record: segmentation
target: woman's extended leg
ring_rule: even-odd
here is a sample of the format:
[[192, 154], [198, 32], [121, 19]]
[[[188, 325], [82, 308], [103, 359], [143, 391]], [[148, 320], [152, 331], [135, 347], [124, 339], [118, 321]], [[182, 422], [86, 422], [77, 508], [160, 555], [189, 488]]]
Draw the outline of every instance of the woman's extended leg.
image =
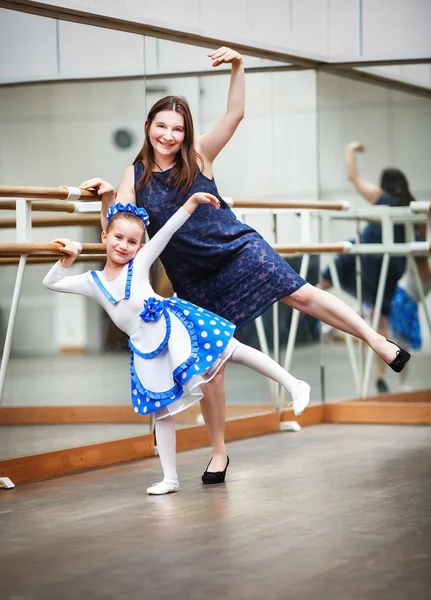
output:
[[291, 307], [314, 317], [340, 330], [356, 337], [366, 342], [387, 364], [391, 364], [393, 360], [397, 357], [398, 347], [376, 332], [347, 304], [335, 296], [307, 283], [289, 296], [281, 300]]
[[177, 491], [179, 488], [178, 478], [176, 468], [176, 442], [175, 417], [171, 415], [158, 419], [156, 412], [155, 419], [155, 429], [158, 454], [161, 462], [163, 473], [163, 481], [154, 484], [146, 490], [149, 495], [161, 495]]
[[310, 386], [305, 382], [298, 380], [288, 372], [269, 356], [253, 348], [239, 342], [228, 361], [248, 367], [269, 378], [280, 383], [291, 395], [293, 400], [293, 409], [296, 416], [302, 414], [309, 402], [310, 396]]

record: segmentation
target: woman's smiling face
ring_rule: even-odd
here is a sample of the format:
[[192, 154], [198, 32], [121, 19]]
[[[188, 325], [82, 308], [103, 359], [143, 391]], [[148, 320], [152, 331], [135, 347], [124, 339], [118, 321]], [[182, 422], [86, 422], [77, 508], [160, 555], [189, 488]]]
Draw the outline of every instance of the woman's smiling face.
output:
[[157, 113], [148, 128], [148, 136], [156, 156], [171, 157], [173, 159], [180, 149], [185, 137], [184, 117], [179, 112], [167, 110]]

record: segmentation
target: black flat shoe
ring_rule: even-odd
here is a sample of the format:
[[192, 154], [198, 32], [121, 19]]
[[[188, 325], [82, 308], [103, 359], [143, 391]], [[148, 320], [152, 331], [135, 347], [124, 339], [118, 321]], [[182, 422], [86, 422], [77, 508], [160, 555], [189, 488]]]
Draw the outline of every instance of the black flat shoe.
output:
[[401, 348], [393, 341], [387, 340], [388, 341], [396, 346], [398, 349], [395, 359], [389, 364], [390, 368], [396, 372], [400, 373], [412, 356], [405, 350]]
[[227, 461], [225, 469], [223, 471], [215, 472], [208, 472], [208, 468], [212, 462], [212, 458], [209, 462], [205, 471], [202, 476], [202, 482], [205, 484], [217, 484], [224, 483], [227, 469], [229, 465], [229, 456], [227, 456]]
[[378, 393], [389, 393], [389, 388], [385, 380], [380, 378], [376, 380], [376, 386]]

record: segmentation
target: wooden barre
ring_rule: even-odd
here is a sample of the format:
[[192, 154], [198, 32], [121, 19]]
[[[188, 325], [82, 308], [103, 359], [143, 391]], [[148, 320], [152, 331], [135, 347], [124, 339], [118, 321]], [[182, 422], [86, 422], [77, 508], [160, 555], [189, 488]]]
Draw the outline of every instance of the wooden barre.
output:
[[[27, 243], [0, 243], [0, 256], [40, 255], [48, 254], [57, 256], [61, 254], [60, 251], [61, 245], [56, 243], [47, 244]], [[313, 253], [343, 253], [350, 250], [351, 244], [344, 242], [333, 244], [327, 243], [303, 245], [305, 244], [288, 245], [276, 244], [272, 246], [275, 251], [280, 254]], [[105, 254], [105, 248], [104, 244], [98, 243], [82, 243], [83, 254]]]
[[[59, 202], [31, 202], [31, 211], [58, 212], [64, 212], [71, 213], [75, 212], [76, 208], [74, 202], [57, 201]], [[16, 201], [2, 201], [0, 204], [0, 209], [5, 210], [16, 210]]]
[[272, 245], [273, 248], [278, 254], [283, 255], [300, 254], [298, 253], [307, 254], [334, 253], [348, 253], [351, 247], [351, 243], [341, 242], [339, 243], [329, 243], [307, 244], [286, 245], [280, 244], [276, 244]]
[[[53, 264], [59, 260], [59, 255], [51, 255], [49, 256], [28, 256], [26, 262], [28, 264]], [[102, 262], [106, 261], [106, 255], [102, 254], [98, 254], [96, 255], [79, 255], [75, 262]], [[20, 258], [15, 256], [9, 257], [0, 257], [0, 266], [18, 265]]]
[[[276, 209], [298, 209], [331, 210], [340, 211], [345, 210], [351, 206], [348, 202], [299, 201], [285, 201], [234, 199], [226, 199], [226, 201], [232, 208], [253, 208]], [[68, 189], [62, 188], [27, 187], [17, 186], [0, 186], [0, 198], [30, 198], [68, 200]], [[81, 195], [79, 200], [99, 200], [101, 199], [96, 192], [81, 190]], [[16, 207], [13, 204], [12, 210]], [[3, 203], [0, 203], [1, 208]]]
[[[24, 243], [0, 243], [0, 256], [39, 255], [52, 254], [65, 256], [60, 253], [61, 244], [55, 243], [48, 244], [28, 243], [22, 242]], [[83, 254], [105, 254], [105, 246], [101, 243], [82, 243]]]
[[[87, 214], [64, 215], [41, 217], [32, 217], [32, 228], [53, 227], [84, 226], [97, 226], [101, 227], [101, 223], [100, 214], [96, 213], [85, 213]], [[0, 229], [8, 229], [16, 227], [16, 218], [4, 218], [0, 220]]]
[[225, 201], [233, 208], [252, 208], [275, 209], [304, 209], [327, 210], [340, 211], [345, 210], [351, 206], [348, 202], [334, 202], [312, 201], [282, 201], [260, 200], [234, 199]]
[[[69, 192], [66, 188], [58, 187], [45, 187], [23, 186], [10, 186], [4, 185], [0, 187], [0, 198], [21, 198], [50, 199], [67, 200], [69, 196]], [[100, 196], [95, 192], [84, 190], [80, 190], [80, 196], [79, 200], [90, 200], [88, 201], [100, 200]]]

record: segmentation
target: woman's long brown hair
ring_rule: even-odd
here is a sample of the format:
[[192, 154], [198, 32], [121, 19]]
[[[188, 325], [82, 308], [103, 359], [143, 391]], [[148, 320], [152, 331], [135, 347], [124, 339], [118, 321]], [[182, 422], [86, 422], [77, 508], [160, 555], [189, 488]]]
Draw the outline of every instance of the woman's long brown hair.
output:
[[154, 150], [149, 139], [148, 132], [153, 121], [159, 112], [164, 111], [175, 111], [182, 115], [184, 120], [184, 139], [180, 150], [175, 157], [174, 165], [170, 174], [167, 180], [168, 185], [172, 187], [177, 187], [180, 191], [185, 191], [190, 188], [200, 171], [198, 164], [199, 160], [203, 169], [203, 158], [194, 150], [194, 128], [193, 121], [189, 105], [186, 99], [180, 96], [167, 96], [156, 102], [149, 112], [145, 126], [145, 138], [143, 146], [132, 164], [142, 161], [145, 167], [143, 175], [137, 184], [137, 190], [142, 190], [147, 184], [151, 177], [155, 163]]

